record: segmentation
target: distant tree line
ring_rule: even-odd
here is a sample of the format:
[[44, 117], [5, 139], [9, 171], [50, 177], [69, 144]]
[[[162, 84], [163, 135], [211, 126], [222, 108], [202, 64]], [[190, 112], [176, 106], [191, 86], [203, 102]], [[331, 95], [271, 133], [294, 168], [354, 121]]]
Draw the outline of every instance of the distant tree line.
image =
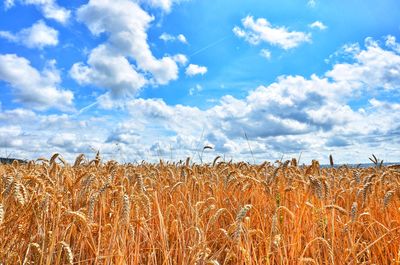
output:
[[0, 157], [0, 164], [10, 164], [14, 161], [18, 161], [20, 163], [26, 163], [26, 161], [21, 159], [11, 158], [4, 158]]

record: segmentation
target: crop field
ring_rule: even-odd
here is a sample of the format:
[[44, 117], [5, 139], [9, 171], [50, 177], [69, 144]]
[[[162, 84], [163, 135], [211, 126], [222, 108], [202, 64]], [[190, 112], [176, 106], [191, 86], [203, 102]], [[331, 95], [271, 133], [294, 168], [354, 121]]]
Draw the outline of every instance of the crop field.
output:
[[0, 165], [0, 264], [215, 264], [400, 264], [400, 169], [395, 166], [384, 166], [374, 157], [375, 166], [367, 168], [333, 167], [321, 167], [316, 160], [308, 165], [297, 165], [297, 160], [258, 164], [224, 162], [218, 156], [213, 163], [198, 165], [188, 160], [175, 163], [168, 162], [131, 164], [119, 164], [114, 161], [102, 161], [99, 156], [90, 161], [81, 154], [73, 164], [69, 164], [56, 154], [47, 160], [43, 158], [23, 164], [16, 161], [7, 165]]

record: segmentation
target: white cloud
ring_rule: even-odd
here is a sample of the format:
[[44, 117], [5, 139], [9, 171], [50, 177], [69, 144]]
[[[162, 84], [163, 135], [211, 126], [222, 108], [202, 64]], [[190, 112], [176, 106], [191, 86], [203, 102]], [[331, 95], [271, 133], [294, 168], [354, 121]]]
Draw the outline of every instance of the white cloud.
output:
[[5, 10], [6, 10], [14, 6], [15, 5], [15, 1], [13, 0], [4, 0], [4, 4]]
[[19, 124], [23, 122], [32, 121], [36, 118], [36, 114], [31, 110], [30, 110], [19, 108], [16, 109], [8, 110], [1, 112], [1, 109], [0, 112], [0, 121], [4, 122], [8, 122], [12, 124]]
[[0, 31], [0, 37], [9, 40], [7, 41], [16, 42], [18, 41], [17, 37], [13, 34], [7, 31]]
[[316, 5], [316, 0], [308, 0], [307, 4], [309, 7], [314, 8]]
[[267, 49], [263, 49], [260, 51], [260, 55], [266, 59], [270, 59], [271, 57], [271, 52]]
[[364, 86], [370, 88], [374, 88], [395, 89], [400, 87], [400, 56], [394, 51], [386, 50], [381, 48], [376, 41], [367, 38], [365, 42], [366, 49], [360, 51], [353, 56], [356, 63], [341, 63], [335, 64], [332, 70], [327, 72], [326, 76], [334, 79], [338, 83], [347, 83], [348, 87], [346, 90], [354, 88], [354, 87], [359, 88]]
[[[201, 128], [206, 121], [206, 118], [203, 111], [202, 111], [196, 107], [192, 107], [180, 105], [172, 106], [167, 105], [162, 99], [134, 99], [126, 104], [126, 108], [131, 116], [136, 118], [137, 122], [147, 126], [151, 121], [156, 125], [165, 127], [167, 130], [178, 131], [182, 132], [183, 135], [191, 134], [195, 131], [201, 132]], [[130, 127], [128, 120], [125, 126]]]
[[143, 75], [139, 74], [132, 66], [126, 58], [122, 56], [116, 56], [110, 52], [108, 46], [100, 45], [91, 52], [88, 61], [90, 67], [80, 63], [75, 63], [72, 67], [70, 71], [71, 76], [80, 84], [86, 85], [87, 84], [93, 84], [97, 86], [109, 88], [111, 93], [112, 97], [119, 98], [131, 95], [135, 95], [147, 82]]
[[355, 56], [357, 54], [361, 51], [359, 43], [350, 43], [352, 44], [347, 44], [343, 45], [342, 50], [341, 48], [342, 54], [350, 54], [351, 56]]
[[170, 12], [172, 7], [174, 3], [179, 3], [186, 0], [139, 0], [139, 2], [141, 2], [155, 8], [159, 8], [163, 10], [165, 12]]
[[326, 59], [325, 58], [325, 63], [329, 64], [330, 63], [339, 63], [347, 60], [352, 61], [353, 61], [356, 56], [361, 52], [361, 48], [359, 44], [360, 43], [349, 43], [345, 44], [339, 49], [332, 54]]
[[323, 24], [323, 23], [319, 21], [316, 21], [310, 24], [309, 25], [310, 28], [318, 28], [319, 30], [323, 30], [327, 29], [327, 26]]
[[238, 37], [244, 39], [251, 44], [256, 45], [265, 42], [282, 48], [286, 50], [289, 49], [294, 48], [305, 42], [311, 42], [311, 34], [297, 31], [290, 31], [285, 27], [275, 27], [268, 21], [264, 18], [259, 18], [254, 20], [252, 16], [248, 16], [244, 18], [243, 17], [242, 22], [243, 28], [236, 26], [233, 29], [234, 34]]
[[46, 25], [44, 21], [40, 20], [28, 28], [22, 29], [22, 30], [14, 34], [7, 31], [0, 31], [0, 37], [4, 38], [12, 42], [19, 43], [29, 48], [37, 48], [41, 49], [47, 46], [56, 46], [58, 43], [58, 31]]
[[398, 53], [400, 53], [400, 44], [396, 42], [396, 37], [392, 35], [388, 35], [387, 37], [386, 35], [385, 41], [385, 45], [390, 48], [397, 52]]
[[174, 36], [164, 32], [164, 33], [161, 34], [159, 38], [160, 39], [166, 42], [169, 42], [178, 41], [182, 43], [186, 44], [188, 43], [186, 37], [182, 34], [180, 34], [176, 36]]
[[[182, 63], [186, 60], [181, 55], [177, 57], [165, 56], [159, 59], [154, 57], [147, 42], [147, 31], [154, 18], [145, 11], [139, 7], [137, 3], [126, 0], [118, 0], [117, 2], [109, 0], [92, 0], [87, 4], [82, 6], [78, 9], [77, 14], [78, 20], [86, 24], [91, 33], [97, 36], [103, 33], [109, 33], [107, 41], [97, 47], [90, 52], [89, 58], [86, 64], [79, 62], [73, 65], [70, 71], [72, 77], [82, 84], [93, 84], [99, 87], [108, 88], [113, 96], [134, 95], [146, 84], [157, 85], [164, 85], [178, 78], [178, 67], [177, 62]], [[132, 59], [136, 64], [131, 63]]]
[[[25, 110], [4, 110], [0, 115], [0, 121], [8, 135], [15, 135], [14, 139], [19, 140], [9, 150], [22, 156], [33, 158], [42, 155], [50, 156], [51, 152], [60, 152], [72, 159], [79, 151], [94, 155], [90, 148], [100, 149], [105, 158], [127, 159], [127, 161], [146, 159], [155, 161], [160, 158], [177, 160], [190, 156], [197, 160], [196, 152], [206, 144], [212, 144], [215, 149], [206, 151], [203, 157], [205, 161], [210, 161], [217, 155], [224, 155], [228, 159], [244, 160], [252, 161], [248, 145], [250, 145], [257, 161], [280, 159], [283, 153], [286, 159], [297, 157], [302, 151], [302, 161], [308, 163], [311, 158], [327, 162], [328, 153], [333, 153], [336, 162], [364, 162], [357, 159], [368, 158], [368, 154], [373, 152], [383, 159], [390, 161], [400, 157], [400, 142], [398, 138], [400, 123], [400, 105], [395, 99], [383, 100], [388, 97], [386, 93], [398, 85], [400, 76], [391, 74], [400, 64], [400, 55], [393, 50], [382, 48], [370, 38], [358, 52], [351, 48], [352, 62], [334, 64], [331, 70], [320, 76], [281, 76], [273, 83], [256, 88], [241, 99], [227, 95], [216, 101], [214, 106], [202, 109], [183, 105], [170, 105], [160, 99], [133, 99], [120, 106], [117, 116], [103, 116], [99, 119], [90, 118], [91, 115], [74, 117], [70, 115], [35, 115]], [[351, 107], [350, 103], [358, 100], [361, 93], [365, 95], [375, 95], [360, 107]], [[344, 66], [350, 74], [345, 76], [339, 69]], [[6, 134], [0, 128], [0, 140]], [[245, 140], [244, 133], [248, 136], [249, 141]], [[89, 127], [92, 133], [86, 134]], [[15, 119], [8, 118], [15, 114]], [[379, 85], [387, 83], [387, 87]]]
[[14, 54], [0, 54], [0, 80], [2, 80], [9, 84], [12, 90], [17, 102], [29, 105], [38, 110], [44, 110], [50, 108], [65, 110], [72, 110], [73, 92], [59, 88], [59, 84], [61, 81], [59, 73], [55, 66], [55, 60], [49, 61], [44, 69], [40, 72], [31, 66], [29, 61], [23, 57], [19, 57]]
[[[231, 96], [226, 96], [221, 99], [216, 106], [203, 110], [187, 107], [182, 112], [183, 106], [169, 106], [161, 100], [139, 100], [129, 106], [132, 117], [139, 118], [145, 128], [156, 122], [159, 126], [175, 133], [185, 139], [189, 139], [193, 132], [204, 130], [204, 141], [215, 145], [217, 152], [241, 152], [241, 156], [236, 153], [234, 157], [245, 156], [246, 152], [240, 146], [248, 145], [243, 140], [244, 131], [249, 136], [251, 144], [264, 156], [268, 154], [278, 157], [280, 152], [296, 155], [301, 151], [305, 151], [310, 158], [321, 158], [321, 154], [331, 152], [333, 148], [348, 148], [352, 150], [371, 150], [365, 142], [365, 138], [372, 134], [379, 138], [389, 135], [400, 128], [400, 119], [396, 114], [400, 108], [398, 104], [371, 100], [371, 109], [367, 112], [362, 109], [351, 109], [349, 102], [356, 99], [358, 91], [380, 90], [379, 82], [386, 83], [386, 76], [395, 65], [400, 66], [399, 55], [376, 46], [371, 42], [366, 41], [366, 48], [354, 56], [355, 62], [349, 65], [347, 70], [352, 72], [353, 79], [341, 79], [342, 73], [335, 70], [338, 65], [321, 77], [314, 75], [309, 79], [301, 76], [281, 76], [276, 82], [266, 86], [261, 86], [250, 92], [246, 98], [238, 99]], [[373, 78], [367, 80], [363, 71], [356, 70], [360, 68], [367, 69], [371, 72], [381, 72]], [[191, 121], [195, 116], [196, 124], [181, 123], [180, 119]], [[346, 151], [339, 154], [344, 159], [355, 159], [346, 156]], [[400, 79], [397, 75], [397, 81], [391, 79], [391, 84], [396, 84]], [[378, 148], [384, 148], [390, 143], [390, 139], [387, 144], [383, 144]], [[383, 61], [382, 65], [377, 65], [375, 60]], [[364, 60], [364, 58], [374, 58], [374, 60]], [[354, 78], [360, 81], [355, 83]]]
[[188, 60], [188, 59], [185, 55], [181, 54], [177, 54], [173, 56], [172, 59], [179, 64], [179, 65], [184, 66], [187, 64]]
[[20, 126], [1, 126], [0, 129], [0, 148], [20, 147], [22, 144], [20, 137], [22, 133], [21, 128]]
[[192, 96], [197, 93], [201, 91], [202, 91], [203, 88], [202, 87], [200, 84], [196, 84], [195, 86], [190, 88], [189, 91], [189, 95]]
[[[89, 117], [85, 117], [77, 120], [74, 116], [64, 114], [60, 115], [39, 115], [23, 109], [5, 111], [5, 116], [11, 116], [16, 113], [22, 114], [11, 119], [3, 120], [4, 122], [0, 128], [0, 139], [8, 140], [4, 143], [9, 146], [7, 151], [14, 157], [26, 159], [33, 159], [42, 156], [49, 157], [52, 153], [57, 152], [61, 153], [65, 158], [72, 162], [79, 152], [88, 155], [93, 152], [91, 148], [100, 149], [110, 154], [114, 151], [109, 144], [105, 144], [102, 138], [107, 135], [104, 126], [110, 126], [107, 120], [103, 119], [102, 120]], [[86, 131], [96, 128], [89, 135]], [[25, 112], [30, 118], [22, 116]], [[11, 146], [9, 138], [13, 141]], [[7, 139], [2, 137], [8, 135]]]
[[190, 65], [186, 68], [185, 73], [186, 75], [191, 76], [200, 75], [204, 75], [207, 71], [207, 67], [203, 66], [201, 66], [194, 64], [188, 64]]
[[167, 33], [165, 33], [165, 32], [161, 34], [159, 38], [160, 39], [166, 42], [171, 41], [177, 40], [176, 39], [176, 37]]
[[69, 148], [72, 146], [76, 145], [77, 139], [77, 138], [76, 134], [72, 133], [62, 133], [58, 134], [48, 140], [48, 143], [56, 147]]
[[183, 43], [187, 44], [188, 42], [186, 38], [183, 34], [179, 34], [177, 37], [178, 40]]
[[375, 98], [373, 98], [369, 100], [369, 104], [370, 103], [372, 107], [377, 108], [387, 109], [391, 111], [400, 111], [400, 104], [398, 103], [390, 103], [383, 101], [378, 100]]
[[48, 19], [52, 19], [64, 24], [69, 20], [71, 13], [71, 11], [66, 9], [65, 8], [58, 5], [55, 0], [21, 0], [17, 1], [11, 0], [5, 0], [4, 3], [6, 9], [8, 9], [14, 6], [16, 1], [17, 2], [21, 2], [22, 4], [29, 5], [34, 5], [38, 7], [38, 8], [42, 13], [44, 17]]

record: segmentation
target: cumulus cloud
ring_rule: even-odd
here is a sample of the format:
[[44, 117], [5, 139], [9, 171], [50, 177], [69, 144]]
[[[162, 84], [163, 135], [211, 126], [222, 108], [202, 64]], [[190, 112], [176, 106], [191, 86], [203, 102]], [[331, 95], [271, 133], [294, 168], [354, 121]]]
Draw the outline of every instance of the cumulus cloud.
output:
[[159, 38], [160, 39], [166, 42], [173, 41], [177, 40], [176, 39], [176, 37], [172, 35], [168, 34], [164, 32], [164, 33], [161, 34]]
[[178, 41], [182, 43], [186, 44], [188, 43], [186, 37], [182, 34], [180, 34], [176, 36], [171, 35], [166, 33], [162, 33], [159, 38], [160, 39], [166, 42]]
[[379, 46], [377, 42], [367, 37], [365, 44], [366, 44], [366, 49], [360, 51], [354, 55], [354, 63], [339, 63], [334, 65], [333, 69], [327, 72], [326, 76], [333, 79], [338, 83], [345, 83], [349, 86], [346, 90], [365, 86], [371, 88], [383, 88], [388, 90], [398, 88], [400, 85], [400, 81], [399, 77], [400, 73], [400, 56], [394, 51], [386, 50]]
[[56, 20], [58, 22], [65, 24], [69, 20], [71, 13], [71, 11], [66, 9], [65, 8], [58, 5], [55, 0], [21, 0], [17, 1], [13, 0], [6, 0], [4, 1], [5, 9], [8, 9], [14, 6], [16, 2], [19, 2], [26, 5], [33, 5], [37, 7], [42, 13], [45, 18], [50, 19]]
[[51, 27], [47, 26], [43, 20], [39, 20], [39, 21], [32, 25], [31, 27], [23, 29], [15, 34], [8, 31], [0, 31], [0, 37], [4, 38], [12, 42], [19, 43], [29, 48], [37, 48], [41, 49], [47, 46], [56, 46], [58, 43], [58, 31]]
[[[88, 155], [99, 149], [110, 155], [114, 151], [111, 146], [102, 140], [106, 134], [105, 126], [111, 126], [105, 118], [81, 117], [79, 120], [75, 115], [61, 114], [56, 114], [36, 113], [31, 110], [23, 109], [11, 109], [0, 113], [0, 146], [7, 146], [7, 152], [12, 154], [12, 156], [24, 159], [34, 159], [43, 156], [48, 157], [55, 152], [59, 152], [67, 159], [72, 162], [74, 158], [80, 153], [84, 153]], [[94, 129], [89, 135], [86, 131]]]
[[89, 56], [88, 63], [91, 67], [88, 66], [82, 63], [75, 63], [72, 67], [70, 71], [71, 76], [80, 84], [93, 84], [100, 87], [105, 87], [109, 88], [112, 96], [118, 98], [137, 93], [138, 90], [146, 84], [146, 80], [143, 75], [142, 75], [136, 71], [124, 56], [115, 56], [108, 50], [108, 46], [101, 45], [94, 49]]
[[190, 88], [189, 91], [189, 95], [192, 96], [197, 93], [201, 91], [202, 91], [203, 87], [199, 84], [194, 85], [196, 86]]
[[310, 28], [316, 28], [320, 30], [324, 30], [327, 29], [327, 26], [321, 22], [320, 21], [316, 21], [310, 24], [309, 25]]
[[173, 5], [173, 4], [177, 4], [184, 1], [188, 1], [186, 0], [140, 0], [138, 1], [144, 4], [145, 4], [154, 8], [158, 8], [167, 13], [170, 12]]
[[[12, 134], [23, 143], [29, 142], [38, 143], [49, 153], [60, 150], [73, 158], [77, 152], [93, 152], [90, 148], [99, 149], [107, 157], [111, 158], [117, 154], [128, 161], [146, 159], [152, 160], [165, 159], [181, 159], [187, 156], [196, 157], [196, 152], [208, 143], [215, 148], [206, 153], [203, 158], [208, 161], [217, 155], [225, 154], [226, 158], [251, 159], [250, 146], [257, 161], [268, 159], [279, 159], [284, 154], [285, 158], [296, 157], [302, 152], [302, 162], [314, 158], [326, 160], [328, 154], [333, 152], [336, 162], [357, 162], [355, 156], [365, 157], [372, 152], [387, 160], [394, 160], [400, 156], [398, 137], [400, 133], [400, 103], [383, 95], [399, 85], [400, 76], [390, 74], [400, 66], [400, 55], [393, 50], [382, 47], [372, 40], [367, 38], [365, 45], [356, 52], [351, 48], [353, 62], [337, 63], [328, 71], [320, 76], [280, 76], [273, 83], [257, 87], [242, 98], [227, 95], [216, 101], [214, 106], [201, 109], [196, 107], [181, 105], [170, 105], [161, 99], [131, 99], [118, 110], [119, 116], [104, 117], [100, 120], [66, 115], [34, 116], [24, 122], [19, 122], [23, 127], [17, 128], [8, 117], [14, 113], [19, 120], [25, 115], [35, 115], [24, 110], [4, 110], [0, 116], [0, 123], [4, 122], [8, 136]], [[34, 154], [35, 144], [29, 145], [15, 143], [11, 150], [19, 150], [28, 155]], [[350, 102], [359, 101], [358, 94], [368, 95], [373, 94], [373, 98], [360, 99], [360, 107], [351, 107]], [[340, 67], [344, 67], [352, 74], [344, 77]], [[90, 136], [84, 131], [90, 128], [93, 132]], [[42, 141], [35, 135], [41, 135]], [[30, 134], [21, 133], [28, 130]]]
[[177, 41], [178, 40], [183, 43], [187, 44], [188, 42], [186, 38], [183, 34], [179, 34], [177, 37]]
[[2, 148], [6, 148], [15, 147], [13, 148], [19, 147], [22, 145], [22, 141], [20, 138], [22, 131], [20, 126], [1, 126], [0, 129], [0, 147]]
[[342, 147], [349, 146], [351, 144], [349, 140], [344, 137], [338, 136], [331, 136], [326, 142], [326, 146], [329, 147]]
[[[131, 103], [129, 107], [132, 117], [140, 118], [145, 128], [147, 122], [156, 123], [163, 128], [174, 132], [182, 137], [186, 138], [195, 131], [205, 130], [204, 143], [213, 143], [217, 152], [244, 152], [240, 145], [244, 140], [244, 131], [249, 136], [251, 145], [257, 150], [265, 155], [270, 148], [276, 154], [280, 152], [295, 154], [305, 150], [311, 152], [310, 157], [320, 156], [323, 151], [331, 151], [336, 148], [344, 148], [365, 145], [365, 139], [368, 135], [383, 136], [399, 130], [400, 126], [400, 118], [396, 117], [400, 105], [371, 98], [369, 106], [364, 108], [354, 109], [350, 107], [349, 102], [357, 99], [353, 96], [359, 92], [372, 90], [376, 91], [389, 89], [378, 85], [386, 83], [387, 75], [394, 68], [400, 64], [397, 60], [400, 56], [394, 52], [383, 49], [370, 40], [366, 40], [365, 48], [354, 55], [354, 63], [346, 64], [347, 70], [352, 72], [352, 79], [342, 78], [342, 73], [336, 70], [341, 64], [334, 65], [332, 70], [328, 71], [321, 77], [313, 75], [309, 78], [301, 76], [282, 76], [275, 82], [267, 86], [261, 86], [250, 92], [243, 100], [230, 96], [225, 96], [213, 107], [203, 110], [191, 107], [175, 106], [170, 106], [161, 100], [139, 100]], [[372, 72], [379, 72], [374, 78], [365, 78]], [[400, 79], [397, 75], [397, 81], [391, 79], [390, 87], [394, 86]], [[377, 64], [375, 60], [381, 60], [382, 64]], [[364, 58], [375, 58], [368, 61]], [[197, 121], [193, 123], [186, 123], [193, 120]], [[371, 72], [364, 73], [365, 69]]]
[[272, 25], [267, 19], [263, 18], [259, 18], [255, 20], [252, 16], [248, 16], [242, 19], [242, 24], [243, 28], [236, 26], [233, 29], [234, 34], [238, 37], [243, 39], [253, 45], [257, 45], [263, 42], [273, 45], [277, 46], [286, 50], [296, 47], [305, 42], [311, 42], [311, 34], [297, 31], [291, 31], [285, 27], [277, 27]]
[[173, 56], [172, 59], [179, 64], [179, 65], [184, 66], [187, 64], [188, 60], [188, 59], [185, 55], [181, 54], [177, 54]]
[[201, 66], [194, 64], [188, 64], [190, 65], [186, 68], [185, 73], [186, 75], [191, 76], [200, 75], [204, 75], [207, 71], [208, 70], [207, 67], [203, 66]]
[[389, 111], [400, 111], [400, 104], [398, 103], [391, 103], [379, 100], [375, 99], [377, 98], [373, 98], [369, 100], [369, 104], [370, 103], [372, 107], [377, 108], [385, 109]]
[[19, 108], [16, 109], [8, 110], [1, 112], [1, 108], [0, 111], [0, 121], [4, 122], [8, 122], [12, 124], [18, 124], [22, 122], [32, 121], [36, 118], [36, 114], [31, 110], [30, 110]]
[[270, 59], [271, 57], [271, 52], [267, 49], [263, 49], [260, 51], [260, 55], [266, 59]]
[[52, 19], [57, 21], [61, 23], [66, 23], [68, 20], [70, 16], [71, 12], [68, 10], [58, 5], [55, 1], [56, 0], [25, 0], [23, 1], [27, 4], [31, 4], [36, 5], [39, 7], [43, 14], [45, 18]]
[[396, 42], [396, 37], [392, 35], [388, 35], [387, 37], [386, 35], [385, 42], [386, 46], [394, 50], [395, 52], [400, 53], [400, 44]]
[[127, 103], [126, 108], [131, 116], [136, 117], [136, 121], [145, 125], [150, 121], [152, 121], [156, 124], [162, 125], [166, 130], [170, 130], [175, 132], [179, 130], [185, 135], [192, 133], [195, 131], [201, 131], [201, 128], [206, 120], [206, 118], [201, 110], [196, 107], [191, 107], [182, 105], [170, 106], [160, 99], [136, 99]]
[[76, 134], [72, 133], [63, 132], [55, 135], [49, 139], [47, 143], [55, 147], [58, 147], [63, 148], [68, 151], [71, 152], [76, 152], [78, 151], [74, 150], [77, 146], [78, 138]]
[[[80, 84], [93, 84], [99, 87], [110, 89], [110, 94], [114, 97], [119, 97], [129, 95], [136, 95], [141, 88], [146, 84], [155, 85], [164, 85], [178, 78], [178, 67], [177, 63], [182, 64], [186, 63], [187, 59], [184, 55], [178, 55], [174, 57], [169, 56], [165, 56], [159, 59], [154, 57], [147, 42], [147, 30], [154, 19], [136, 3], [128, 0], [117, 0], [118, 4], [110, 0], [91, 0], [89, 3], [80, 7], [77, 12], [77, 16], [78, 20], [84, 23], [95, 36], [105, 33], [109, 36], [107, 41], [97, 47], [90, 52], [87, 63], [79, 62], [74, 64], [70, 71], [71, 76]], [[133, 60], [136, 64], [130, 62]]]
[[72, 110], [73, 93], [69, 90], [65, 90], [59, 87], [61, 80], [59, 72], [55, 66], [55, 60], [49, 61], [44, 69], [40, 73], [38, 70], [31, 66], [29, 61], [23, 57], [20, 57], [14, 54], [0, 54], [0, 80], [4, 81], [11, 87], [17, 102], [25, 104], [39, 110], [44, 110], [50, 108], [65, 110]]

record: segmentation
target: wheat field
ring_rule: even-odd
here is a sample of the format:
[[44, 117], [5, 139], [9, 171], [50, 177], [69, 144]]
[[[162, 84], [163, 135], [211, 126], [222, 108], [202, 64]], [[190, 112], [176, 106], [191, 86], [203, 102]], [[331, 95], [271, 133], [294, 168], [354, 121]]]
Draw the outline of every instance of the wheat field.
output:
[[169, 162], [130, 164], [119, 164], [115, 161], [101, 161], [99, 155], [89, 162], [83, 155], [78, 156], [74, 164], [68, 164], [58, 153], [47, 159], [42, 158], [25, 164], [14, 162], [8, 165], [0, 165], [0, 264], [215, 264], [400, 264], [400, 169], [395, 166], [384, 166], [375, 158], [375, 166], [367, 168], [351, 168], [346, 166], [321, 168], [317, 161], [312, 161], [311, 165], [298, 166], [296, 160], [258, 164], [224, 162], [218, 157], [210, 164], [194, 164], [189, 159], [176, 163]]

